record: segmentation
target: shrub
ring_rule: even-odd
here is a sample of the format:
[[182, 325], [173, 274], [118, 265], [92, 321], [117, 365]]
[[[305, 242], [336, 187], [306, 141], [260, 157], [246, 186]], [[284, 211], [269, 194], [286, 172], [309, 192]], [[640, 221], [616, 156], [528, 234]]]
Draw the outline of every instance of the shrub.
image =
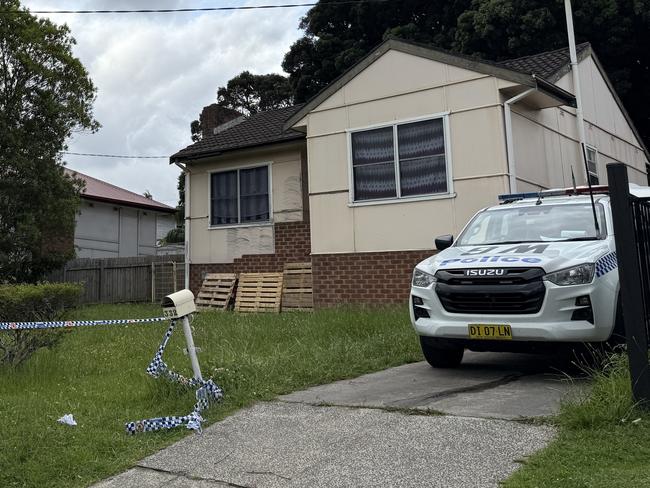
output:
[[[79, 299], [82, 289], [81, 285], [66, 283], [24, 285], [0, 285], [0, 322], [23, 321], [48, 321], [58, 319], [63, 311], [78, 304]], [[26, 360], [39, 348], [54, 346], [61, 338], [60, 330], [17, 330], [13, 331], [0, 331], [0, 364], [9, 364], [15, 366]]]

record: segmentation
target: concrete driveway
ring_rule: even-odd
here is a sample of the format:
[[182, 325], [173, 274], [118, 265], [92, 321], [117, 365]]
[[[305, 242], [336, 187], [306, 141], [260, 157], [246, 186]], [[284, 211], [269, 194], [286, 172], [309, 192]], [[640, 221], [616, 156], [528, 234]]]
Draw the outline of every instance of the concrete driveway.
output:
[[461, 368], [454, 370], [434, 370], [425, 363], [415, 363], [282, 396], [277, 401], [257, 404], [211, 426], [201, 435], [191, 436], [141, 461], [133, 469], [98, 484], [100, 488], [129, 487], [257, 487], [264, 488], [287, 487], [495, 487], [518, 467], [518, 462], [544, 446], [553, 438], [554, 429], [529, 419], [551, 415], [558, 409], [561, 398], [576, 387], [542, 357], [508, 354], [468, 353]]

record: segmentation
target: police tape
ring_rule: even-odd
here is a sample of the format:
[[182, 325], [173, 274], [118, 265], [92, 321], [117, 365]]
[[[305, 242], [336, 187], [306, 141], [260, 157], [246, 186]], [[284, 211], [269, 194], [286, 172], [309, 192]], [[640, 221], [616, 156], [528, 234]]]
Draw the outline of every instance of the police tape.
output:
[[[210, 403], [219, 401], [223, 396], [223, 390], [210, 379], [206, 380], [194, 378], [187, 378], [171, 370], [163, 360], [162, 356], [176, 325], [176, 320], [172, 320], [154, 357], [146, 370], [147, 374], [155, 378], [163, 377], [170, 381], [178, 383], [191, 388], [196, 388], [196, 402], [192, 411], [184, 416], [171, 416], [150, 418], [127, 423], [125, 427], [128, 434], [134, 434], [172, 428], [184, 425], [188, 428], [200, 433], [202, 429], [203, 418], [200, 413], [209, 407]], [[0, 322], [0, 331], [36, 330], [107, 325], [125, 325], [168, 321], [169, 317], [154, 317], [156, 318], [76, 321]]]
[[219, 401], [223, 396], [223, 390], [211, 380], [206, 380], [194, 378], [189, 379], [171, 370], [163, 360], [162, 356], [177, 323], [173, 319], [154, 357], [146, 370], [147, 374], [155, 378], [163, 377], [171, 381], [190, 387], [198, 387], [195, 395], [197, 400], [192, 411], [186, 416], [176, 416], [158, 417], [130, 422], [125, 425], [127, 433], [132, 434], [172, 428], [183, 425], [199, 433], [202, 431], [202, 424], [204, 420], [201, 415], [202, 411], [208, 407], [210, 403]]
[[157, 317], [153, 318], [133, 319], [98, 320], [82, 321], [59, 321], [11, 322], [0, 322], [0, 330], [31, 330], [61, 328], [84, 327], [90, 326], [111, 325], [123, 325], [143, 323], [150, 323], [168, 321], [168, 317]]

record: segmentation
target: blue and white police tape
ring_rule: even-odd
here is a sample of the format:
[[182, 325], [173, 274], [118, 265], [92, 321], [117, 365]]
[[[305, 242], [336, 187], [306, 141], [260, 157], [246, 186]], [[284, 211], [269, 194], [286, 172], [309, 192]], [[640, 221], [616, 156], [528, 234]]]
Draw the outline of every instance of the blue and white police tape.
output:
[[[189, 379], [169, 369], [167, 365], [161, 358], [175, 327], [175, 320], [172, 321], [152, 361], [147, 368], [147, 373], [155, 378], [163, 376], [171, 381], [177, 382], [189, 387], [197, 387], [195, 408], [188, 415], [180, 416], [159, 417], [126, 423], [126, 431], [131, 434], [173, 428], [185, 424], [187, 428], [201, 433], [203, 419], [200, 412], [208, 407], [210, 403], [220, 400], [223, 396], [223, 390], [210, 379], [205, 380], [193, 378]], [[77, 321], [65, 321], [7, 322], [0, 322], [0, 331], [35, 330], [110, 325], [123, 325], [160, 322], [170, 320], [166, 317], [158, 317], [154, 318]]]
[[99, 320], [79, 321], [55, 321], [47, 322], [43, 321], [29, 322], [0, 322], [0, 330], [30, 330], [43, 329], [64, 328], [81, 327], [107, 325], [123, 325], [143, 323], [149, 323], [166, 321], [170, 319], [163, 317], [157, 317], [155, 318], [133, 319]]
[[192, 411], [186, 416], [172, 416], [151, 418], [127, 423], [125, 427], [128, 434], [132, 434], [172, 428], [185, 424], [187, 428], [201, 433], [203, 419], [200, 413], [209, 406], [210, 402], [219, 401], [223, 396], [223, 390], [210, 379], [206, 380], [193, 378], [189, 379], [169, 369], [167, 365], [162, 358], [165, 349], [173, 332], [176, 323], [173, 319], [154, 357], [146, 370], [149, 375], [155, 378], [164, 377], [171, 381], [190, 387], [199, 387], [196, 391], [196, 402]]

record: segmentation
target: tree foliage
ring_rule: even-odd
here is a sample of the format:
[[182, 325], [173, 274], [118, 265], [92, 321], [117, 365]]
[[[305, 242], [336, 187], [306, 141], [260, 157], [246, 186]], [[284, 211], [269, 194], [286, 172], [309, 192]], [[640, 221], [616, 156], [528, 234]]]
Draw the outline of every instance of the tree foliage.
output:
[[95, 96], [95, 89], [80, 61], [72, 55], [73, 40], [67, 26], [58, 26], [46, 19], [36, 18], [21, 7], [18, 0], [0, 0], [0, 11], [17, 13], [0, 15], [0, 282], [36, 281], [46, 273], [64, 263], [73, 253], [71, 238], [74, 232], [75, 213], [78, 207], [81, 182], [65, 174], [60, 158], [60, 151], [65, 150], [65, 139], [78, 130], [96, 130], [99, 126], [92, 116], [92, 106]]
[[[292, 45], [283, 62], [283, 68], [288, 74], [296, 103], [305, 101], [358, 61], [383, 40], [390, 36], [426, 43], [433, 46], [497, 61], [564, 47], [567, 43], [563, 0], [406, 0], [398, 2], [335, 4], [335, 0], [322, 0], [302, 18], [300, 26], [306, 33]], [[573, 7], [577, 42], [590, 41], [646, 143], [650, 146], [650, 89], [650, 49], [650, 0], [574, 0]]]
[[219, 87], [217, 93], [217, 104], [232, 109], [237, 110], [245, 115], [249, 115], [272, 109], [290, 106], [293, 102], [292, 90], [287, 78], [278, 74], [271, 74], [259, 75], [253, 74], [248, 71], [244, 71], [228, 81], [226, 87]]

